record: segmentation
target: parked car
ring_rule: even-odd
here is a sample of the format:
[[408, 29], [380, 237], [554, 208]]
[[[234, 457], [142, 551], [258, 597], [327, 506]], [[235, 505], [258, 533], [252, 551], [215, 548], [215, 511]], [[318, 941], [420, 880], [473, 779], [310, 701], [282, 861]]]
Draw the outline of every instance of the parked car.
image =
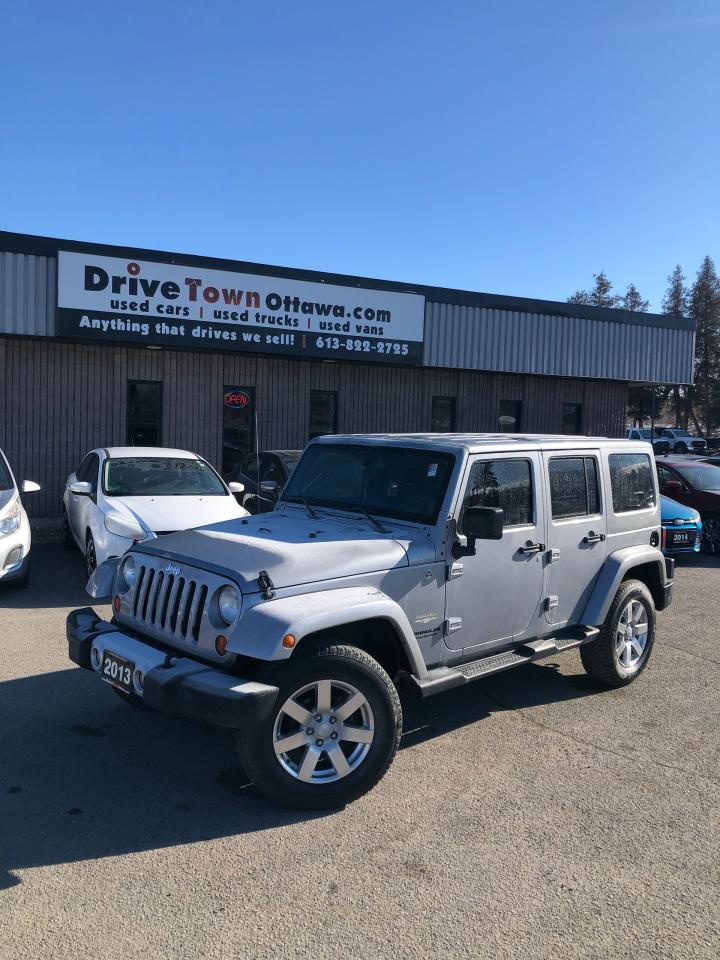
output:
[[667, 454], [670, 450], [670, 442], [668, 438], [659, 436], [657, 432], [649, 428], [642, 428], [634, 427], [626, 429], [626, 438], [632, 440], [643, 440], [652, 444], [655, 455], [660, 455]]
[[88, 575], [102, 562], [111, 557], [120, 557], [134, 543], [151, 540], [170, 532], [247, 516], [234, 497], [244, 489], [240, 483], [226, 484], [207, 462], [193, 453], [182, 450], [146, 447], [113, 447], [93, 449], [68, 478], [63, 498], [63, 545], [68, 549], [78, 546], [85, 555]]
[[664, 554], [668, 556], [683, 553], [700, 552], [702, 544], [702, 523], [699, 512], [693, 508], [684, 505], [661, 494], [661, 512], [662, 534], [661, 546]]
[[0, 450], [0, 584], [11, 584], [20, 589], [27, 588], [29, 581], [31, 534], [29, 521], [21, 501], [20, 492], [25, 493], [35, 492], [41, 489], [35, 481], [24, 480], [19, 490], [9, 463], [2, 450]]
[[670, 452], [677, 454], [683, 454], [690, 453], [701, 454], [707, 452], [707, 443], [705, 439], [695, 436], [685, 429], [663, 428], [660, 431], [660, 437], [668, 440], [670, 444]]
[[273, 513], [134, 544], [124, 558], [100, 565], [89, 581], [88, 590], [95, 598], [113, 597], [113, 623], [102, 621], [90, 607], [71, 612], [67, 624], [70, 659], [112, 685], [128, 701], [234, 728], [243, 769], [266, 796], [282, 804], [307, 809], [340, 807], [365, 793], [383, 777], [397, 750], [403, 723], [396, 682], [404, 678], [426, 696], [578, 647], [585, 670], [599, 683], [619, 688], [636, 680], [648, 663], [655, 636], [656, 612], [671, 603], [673, 561], [660, 553], [660, 507], [652, 455], [646, 443], [573, 437], [397, 435], [317, 437], [305, 450]]
[[249, 513], [254, 514], [268, 511], [273, 509], [283, 488], [302, 455], [302, 450], [272, 450], [251, 454], [245, 457], [229, 477], [234, 481], [239, 481], [245, 488], [241, 498], [242, 504]]
[[661, 493], [686, 506], [691, 507], [699, 512], [702, 520], [702, 548], [706, 553], [715, 554], [720, 553], [720, 466], [705, 461], [675, 458], [665, 458], [656, 464]]

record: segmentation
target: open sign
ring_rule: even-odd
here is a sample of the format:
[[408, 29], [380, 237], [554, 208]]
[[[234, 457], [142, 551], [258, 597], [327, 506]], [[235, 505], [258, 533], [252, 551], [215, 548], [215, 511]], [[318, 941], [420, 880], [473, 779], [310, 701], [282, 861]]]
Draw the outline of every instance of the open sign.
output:
[[236, 390], [231, 390], [224, 393], [223, 401], [225, 406], [233, 408], [243, 408], [248, 406], [251, 401], [250, 395], [244, 391]]

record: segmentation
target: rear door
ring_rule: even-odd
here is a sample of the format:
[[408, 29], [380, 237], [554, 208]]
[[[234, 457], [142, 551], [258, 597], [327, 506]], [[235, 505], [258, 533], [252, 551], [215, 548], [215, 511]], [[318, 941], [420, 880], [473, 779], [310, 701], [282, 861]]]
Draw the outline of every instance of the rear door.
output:
[[556, 455], [545, 452], [544, 457], [548, 496], [548, 530], [546, 619], [553, 625], [560, 627], [577, 623], [605, 559], [606, 551], [607, 524], [603, 504], [599, 451], [582, 450], [577, 452], [566, 452]]

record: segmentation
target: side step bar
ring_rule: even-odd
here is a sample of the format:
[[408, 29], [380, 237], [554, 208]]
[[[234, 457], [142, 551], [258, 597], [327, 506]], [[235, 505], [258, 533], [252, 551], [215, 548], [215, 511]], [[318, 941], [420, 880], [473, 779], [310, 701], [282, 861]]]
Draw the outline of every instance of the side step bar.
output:
[[486, 656], [477, 660], [452, 667], [440, 667], [429, 671], [427, 678], [420, 680], [413, 677], [415, 683], [425, 697], [466, 684], [475, 680], [545, 658], [568, 649], [578, 647], [594, 639], [599, 633], [598, 627], [580, 626], [563, 632], [554, 637], [535, 640], [508, 651]]

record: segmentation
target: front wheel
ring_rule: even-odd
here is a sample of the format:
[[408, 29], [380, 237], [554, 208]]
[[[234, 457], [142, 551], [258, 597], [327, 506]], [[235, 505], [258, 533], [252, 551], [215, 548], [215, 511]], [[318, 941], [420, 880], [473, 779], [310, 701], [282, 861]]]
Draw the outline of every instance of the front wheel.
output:
[[688, 451], [688, 447], [686, 443], [682, 442], [678, 442], [675, 446], [674, 452], [678, 454], [686, 454]]
[[633, 682], [645, 668], [650, 657], [655, 637], [655, 607], [653, 599], [646, 585], [639, 580], [628, 580], [620, 585], [598, 637], [580, 648], [581, 660], [586, 671], [591, 677], [608, 686], [621, 687]]
[[702, 519], [702, 551], [711, 555], [716, 555], [720, 554], [720, 518], [716, 516], [704, 516]]
[[372, 789], [386, 772], [398, 748], [402, 725], [402, 712], [397, 692], [388, 675], [376, 661], [363, 651], [351, 646], [332, 645], [301, 654], [282, 664], [266, 679], [281, 688], [270, 719], [237, 736], [238, 755], [245, 771], [259, 791], [274, 802], [297, 809], [325, 809], [343, 807]]
[[90, 577], [96, 568], [97, 564], [96, 551], [93, 537], [91, 532], [88, 530], [86, 537], [86, 552], [85, 550], [87, 577]]

